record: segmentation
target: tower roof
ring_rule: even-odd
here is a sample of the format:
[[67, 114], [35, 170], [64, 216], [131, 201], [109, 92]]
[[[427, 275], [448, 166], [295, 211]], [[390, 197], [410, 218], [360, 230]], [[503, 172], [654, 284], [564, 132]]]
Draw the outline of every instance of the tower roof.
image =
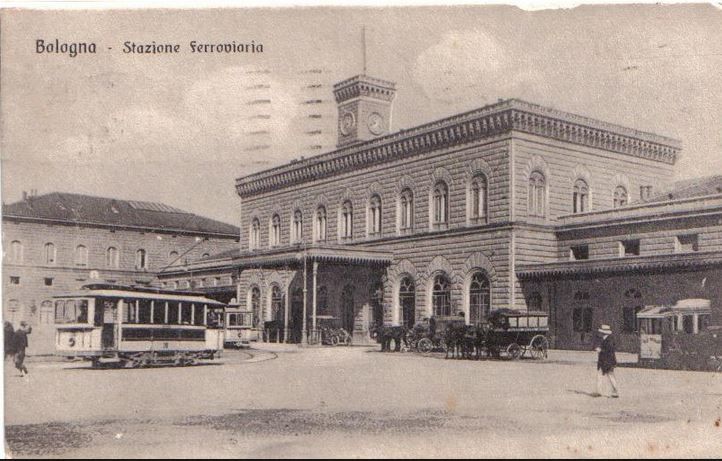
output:
[[338, 103], [362, 96], [374, 98], [389, 101], [393, 100], [395, 93], [395, 83], [361, 74], [338, 83], [334, 85], [334, 95]]

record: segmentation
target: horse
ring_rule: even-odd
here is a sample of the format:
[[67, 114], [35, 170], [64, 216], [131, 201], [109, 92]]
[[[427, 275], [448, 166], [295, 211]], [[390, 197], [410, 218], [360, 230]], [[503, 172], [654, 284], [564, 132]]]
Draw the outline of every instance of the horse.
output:
[[408, 347], [408, 342], [407, 338], [408, 332], [408, 328], [404, 326], [375, 325], [370, 329], [371, 336], [381, 343], [381, 352], [391, 352], [390, 345], [392, 338], [395, 344], [394, 352], [400, 352], [402, 340], [407, 349]]
[[464, 339], [466, 332], [466, 325], [460, 324], [449, 323], [446, 327], [444, 334], [444, 339], [446, 346], [446, 359], [451, 358], [462, 358], [464, 351], [463, 351], [465, 339]]

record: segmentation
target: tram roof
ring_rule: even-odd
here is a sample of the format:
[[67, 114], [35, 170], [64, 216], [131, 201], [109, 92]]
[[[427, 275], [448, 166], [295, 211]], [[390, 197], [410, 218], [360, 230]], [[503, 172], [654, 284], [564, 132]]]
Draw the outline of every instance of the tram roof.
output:
[[53, 296], [55, 298], [103, 297], [116, 298], [125, 298], [144, 299], [166, 301], [175, 301], [224, 306], [224, 303], [201, 296], [186, 295], [180, 294], [158, 293], [144, 292], [129, 290], [107, 289], [89, 289], [87, 290], [80, 290], [75, 292]]

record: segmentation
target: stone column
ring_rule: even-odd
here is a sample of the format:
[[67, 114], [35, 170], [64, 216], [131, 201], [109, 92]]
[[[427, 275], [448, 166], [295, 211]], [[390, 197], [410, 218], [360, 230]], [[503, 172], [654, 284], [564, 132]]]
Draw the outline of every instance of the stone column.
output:
[[314, 260], [313, 265], [313, 280], [312, 287], [313, 291], [312, 298], [312, 330], [316, 335], [317, 323], [317, 284], [318, 262]]

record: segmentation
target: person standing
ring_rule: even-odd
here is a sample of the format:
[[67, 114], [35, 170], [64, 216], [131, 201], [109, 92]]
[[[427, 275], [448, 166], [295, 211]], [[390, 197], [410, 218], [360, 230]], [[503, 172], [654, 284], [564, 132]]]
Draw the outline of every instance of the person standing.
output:
[[597, 388], [594, 396], [598, 397], [602, 395], [602, 390], [603, 382], [606, 378], [609, 382], [612, 388], [611, 398], [618, 398], [619, 396], [616, 379], [614, 373], [614, 369], [617, 363], [616, 359], [614, 339], [612, 335], [612, 331], [609, 325], [602, 325], [598, 331], [601, 341], [596, 349], [598, 353], [597, 370]]
[[28, 346], [28, 335], [32, 332], [31, 327], [24, 321], [20, 323], [20, 328], [14, 333], [15, 351], [14, 361], [15, 367], [20, 371], [21, 377], [28, 374], [28, 370], [24, 363], [26, 353], [26, 349]]

